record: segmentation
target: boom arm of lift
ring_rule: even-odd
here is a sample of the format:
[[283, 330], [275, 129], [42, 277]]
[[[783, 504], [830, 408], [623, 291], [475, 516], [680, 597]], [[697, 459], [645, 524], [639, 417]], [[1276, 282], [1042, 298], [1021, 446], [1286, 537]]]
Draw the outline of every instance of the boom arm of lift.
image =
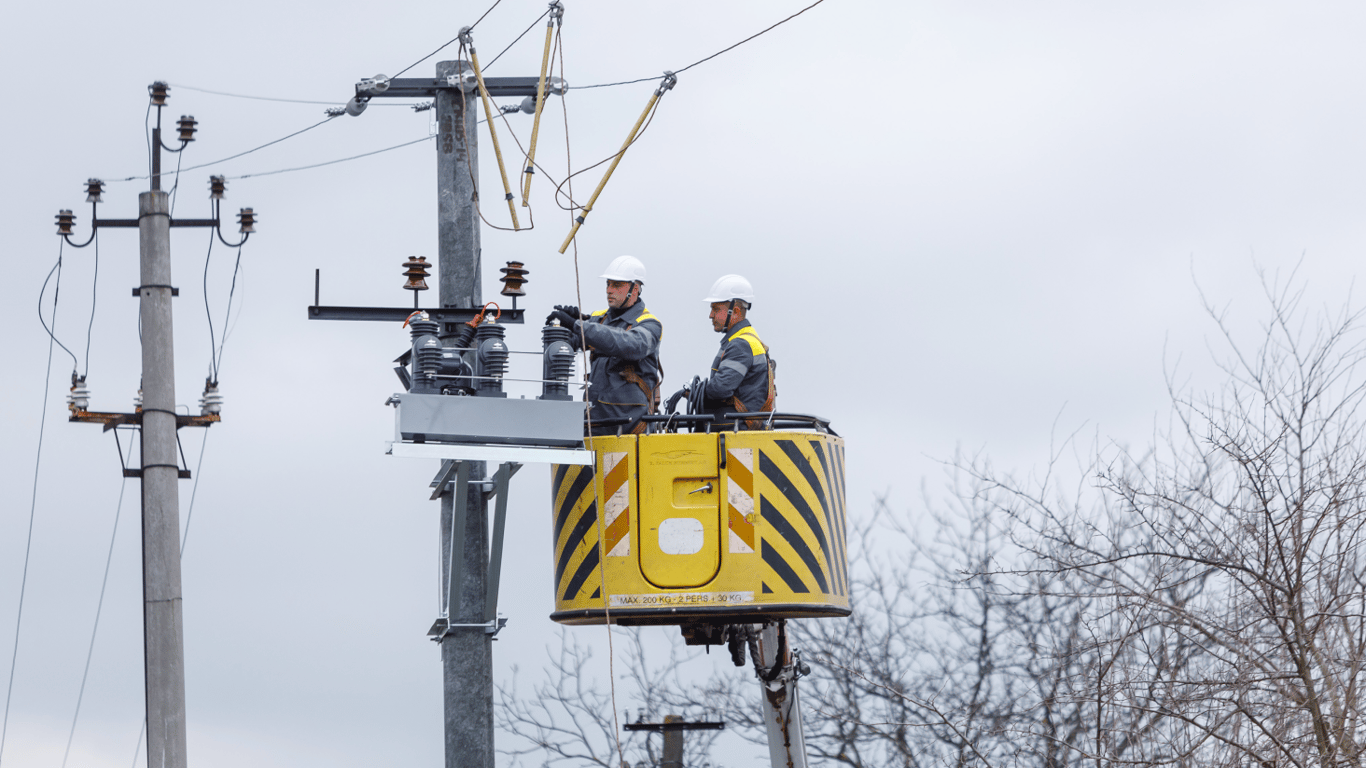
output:
[[772, 768], [808, 768], [797, 683], [799, 678], [810, 671], [788, 644], [785, 619], [760, 625], [746, 626], [748, 644], [762, 692], [762, 711], [767, 737]]

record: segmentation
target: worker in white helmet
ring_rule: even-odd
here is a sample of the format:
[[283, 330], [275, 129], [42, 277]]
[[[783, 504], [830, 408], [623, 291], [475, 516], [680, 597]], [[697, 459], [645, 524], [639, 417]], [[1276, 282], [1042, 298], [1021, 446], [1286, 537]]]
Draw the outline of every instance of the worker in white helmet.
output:
[[590, 352], [589, 388], [586, 398], [590, 404], [588, 414], [590, 433], [596, 435], [645, 431], [640, 417], [657, 411], [662, 371], [659, 356], [663, 325], [646, 307], [640, 296], [646, 277], [645, 267], [636, 257], [624, 255], [612, 260], [602, 277], [606, 280], [607, 309], [584, 316], [576, 306], [558, 305], [547, 319], [547, 325], [555, 321], [572, 330], [571, 343], [579, 350], [585, 342]]
[[[710, 304], [709, 316], [714, 330], [723, 335], [720, 348], [713, 362], [709, 378], [694, 390], [703, 394], [703, 403], [693, 405], [698, 412], [715, 414], [725, 426], [723, 418], [727, 413], [773, 412], [776, 406], [775, 364], [747, 316], [754, 300], [754, 291], [749, 281], [741, 275], [724, 275], [717, 280], [704, 300]], [[672, 413], [685, 389], [670, 398], [667, 410]], [[763, 420], [754, 419], [742, 423], [749, 428], [759, 428]]]

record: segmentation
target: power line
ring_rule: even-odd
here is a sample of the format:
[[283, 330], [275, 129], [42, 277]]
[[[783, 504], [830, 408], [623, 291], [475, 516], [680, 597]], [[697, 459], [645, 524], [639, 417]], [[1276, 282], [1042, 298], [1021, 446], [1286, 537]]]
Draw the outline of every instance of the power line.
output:
[[[728, 47], [673, 72], [676, 75], [717, 57], [752, 40], [793, 19], [820, 4], [826, 0], [818, 0], [793, 14], [750, 36]], [[657, 76], [632, 80], [583, 86], [571, 86], [570, 89], [575, 90], [609, 87], [645, 82], [660, 79]]]
[[422, 142], [432, 140], [435, 136], [429, 136], [385, 148], [344, 158], [303, 166], [225, 177], [230, 180], [241, 179], [272, 175], [316, 168], [362, 158], [390, 151]]
[[[168, 84], [173, 87], [215, 95], [243, 99], [285, 103], [291, 103], [315, 105], [338, 106], [345, 104], [346, 100], [311, 100], [260, 96], [225, 92], [201, 88], [180, 84]], [[378, 106], [411, 106], [411, 104], [393, 101], [380, 102]]]
[[[112, 560], [126, 484], [126, 477], [121, 483], [112, 533], [93, 626], [86, 660], [71, 728], [61, 767], [66, 767], [73, 741], [94, 649], [110, 567]], [[117, 429], [114, 438], [118, 440]]]
[[274, 102], [335, 106], [345, 102], [331, 101], [309, 100], [258, 96], [225, 92], [207, 89], [180, 84], [170, 83], [172, 87], [215, 95], [236, 98]]
[[[338, 115], [329, 115], [324, 120], [280, 138], [245, 151], [224, 158], [183, 169], [187, 171], [200, 169], [239, 158], [290, 139], [312, 130], [335, 119]], [[141, 180], [150, 178], [151, 174], [141, 176], [133, 176], [116, 179], [111, 183]], [[244, 178], [239, 176], [234, 178]]]
[[[65, 240], [59, 246], [59, 258], [45, 280], [40, 291], [38, 310], [40, 323], [53, 341], [66, 352], [73, 359], [73, 372], [78, 368], [79, 363], [75, 355], [54, 336], [56, 309], [60, 286], [60, 275], [63, 258], [61, 254]], [[54, 288], [52, 327], [49, 327], [43, 317], [42, 310], [42, 300], [48, 284], [51, 280], [55, 272], [57, 276], [57, 284]]]
[[550, 9], [547, 9], [507, 46], [482, 68], [486, 72], [500, 58], [536, 26], [539, 21], [544, 18], [550, 13]]
[[99, 268], [99, 251], [98, 228], [95, 232], [94, 267], [94, 274], [92, 280], [92, 302], [87, 333], [87, 343], [85, 353], [85, 365], [81, 377], [87, 377], [90, 352], [98, 293], [97, 289]]
[[[457, 36], [446, 42], [430, 53], [396, 73], [392, 78], [396, 78], [410, 70], [414, 67], [429, 59], [452, 44], [458, 41], [460, 36]], [[464, 31], [472, 31], [502, 0], [495, 0], [495, 2], [472, 24]]]
[[[23, 607], [26, 592], [27, 572], [30, 560], [32, 535], [36, 513], [36, 503], [41, 462], [41, 454], [46, 420], [48, 399], [50, 391], [50, 381], [51, 367], [55, 344], [60, 344], [50, 332], [49, 350], [43, 390], [43, 402], [40, 419], [40, 429], [35, 458], [35, 468], [25, 552], [12, 655], [3, 716], [0, 720], [0, 761], [2, 761], [4, 746], [7, 734], [8, 713], [10, 709], [22, 620]], [[53, 322], [55, 326], [58, 293], [54, 290], [53, 315]], [[59, 259], [54, 271], [59, 270], [63, 245], [59, 244]], [[40, 321], [41, 319], [41, 292], [40, 294]]]

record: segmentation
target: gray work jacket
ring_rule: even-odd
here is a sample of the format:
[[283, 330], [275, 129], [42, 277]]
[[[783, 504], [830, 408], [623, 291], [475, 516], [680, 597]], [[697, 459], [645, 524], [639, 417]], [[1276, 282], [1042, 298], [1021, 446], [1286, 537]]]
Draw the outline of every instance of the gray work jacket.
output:
[[742, 410], [735, 406], [735, 400], [739, 400], [745, 412], [763, 412], [768, 393], [769, 379], [768, 357], [766, 348], [747, 319], [735, 324], [723, 337], [719, 351], [712, 365], [710, 378], [706, 386], [704, 411], [718, 415]]
[[[639, 418], [649, 412], [651, 401], [662, 379], [662, 369], [659, 359], [659, 349], [662, 336], [662, 323], [639, 301], [617, 314], [605, 310], [595, 311], [589, 320], [575, 322], [571, 342], [577, 350], [581, 348], [581, 334], [591, 352], [588, 395], [591, 420], [608, 422], [620, 419], [628, 420], [624, 426], [615, 424], [592, 430], [596, 434], [615, 433], [619, 427], [628, 432], [634, 427]], [[638, 378], [644, 385], [634, 382], [631, 378]]]

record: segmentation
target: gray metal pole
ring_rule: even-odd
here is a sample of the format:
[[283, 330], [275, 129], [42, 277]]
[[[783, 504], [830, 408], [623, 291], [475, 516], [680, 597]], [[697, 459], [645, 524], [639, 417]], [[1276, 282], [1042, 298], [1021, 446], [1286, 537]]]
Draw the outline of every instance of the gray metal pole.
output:
[[181, 577], [179, 542], [178, 459], [176, 431], [168, 193], [150, 190], [139, 195], [139, 206], [143, 408], [141, 436], [145, 663], [148, 768], [183, 768], [187, 765]]
[[[475, 200], [478, 163], [476, 131], [477, 124], [474, 92], [443, 90], [436, 95], [439, 253], [439, 296], [442, 307], [471, 308], [481, 306], [480, 234]], [[441, 641], [444, 689], [445, 761], [447, 768], [495, 768], [492, 680], [492, 636], [479, 627], [453, 628]], [[489, 545], [486, 503], [478, 482], [486, 477], [484, 462], [471, 462], [464, 531], [452, 531], [453, 499], [449, 490], [441, 495], [443, 585], [451, 582], [447, 571], [453, 541], [464, 555], [453, 560], [464, 568], [460, 596], [442, 603], [459, 605], [449, 616], [450, 624], [483, 624]], [[436, 64], [436, 77], [441, 80], [469, 69], [463, 61], [447, 61]], [[443, 326], [443, 337], [453, 330]]]

